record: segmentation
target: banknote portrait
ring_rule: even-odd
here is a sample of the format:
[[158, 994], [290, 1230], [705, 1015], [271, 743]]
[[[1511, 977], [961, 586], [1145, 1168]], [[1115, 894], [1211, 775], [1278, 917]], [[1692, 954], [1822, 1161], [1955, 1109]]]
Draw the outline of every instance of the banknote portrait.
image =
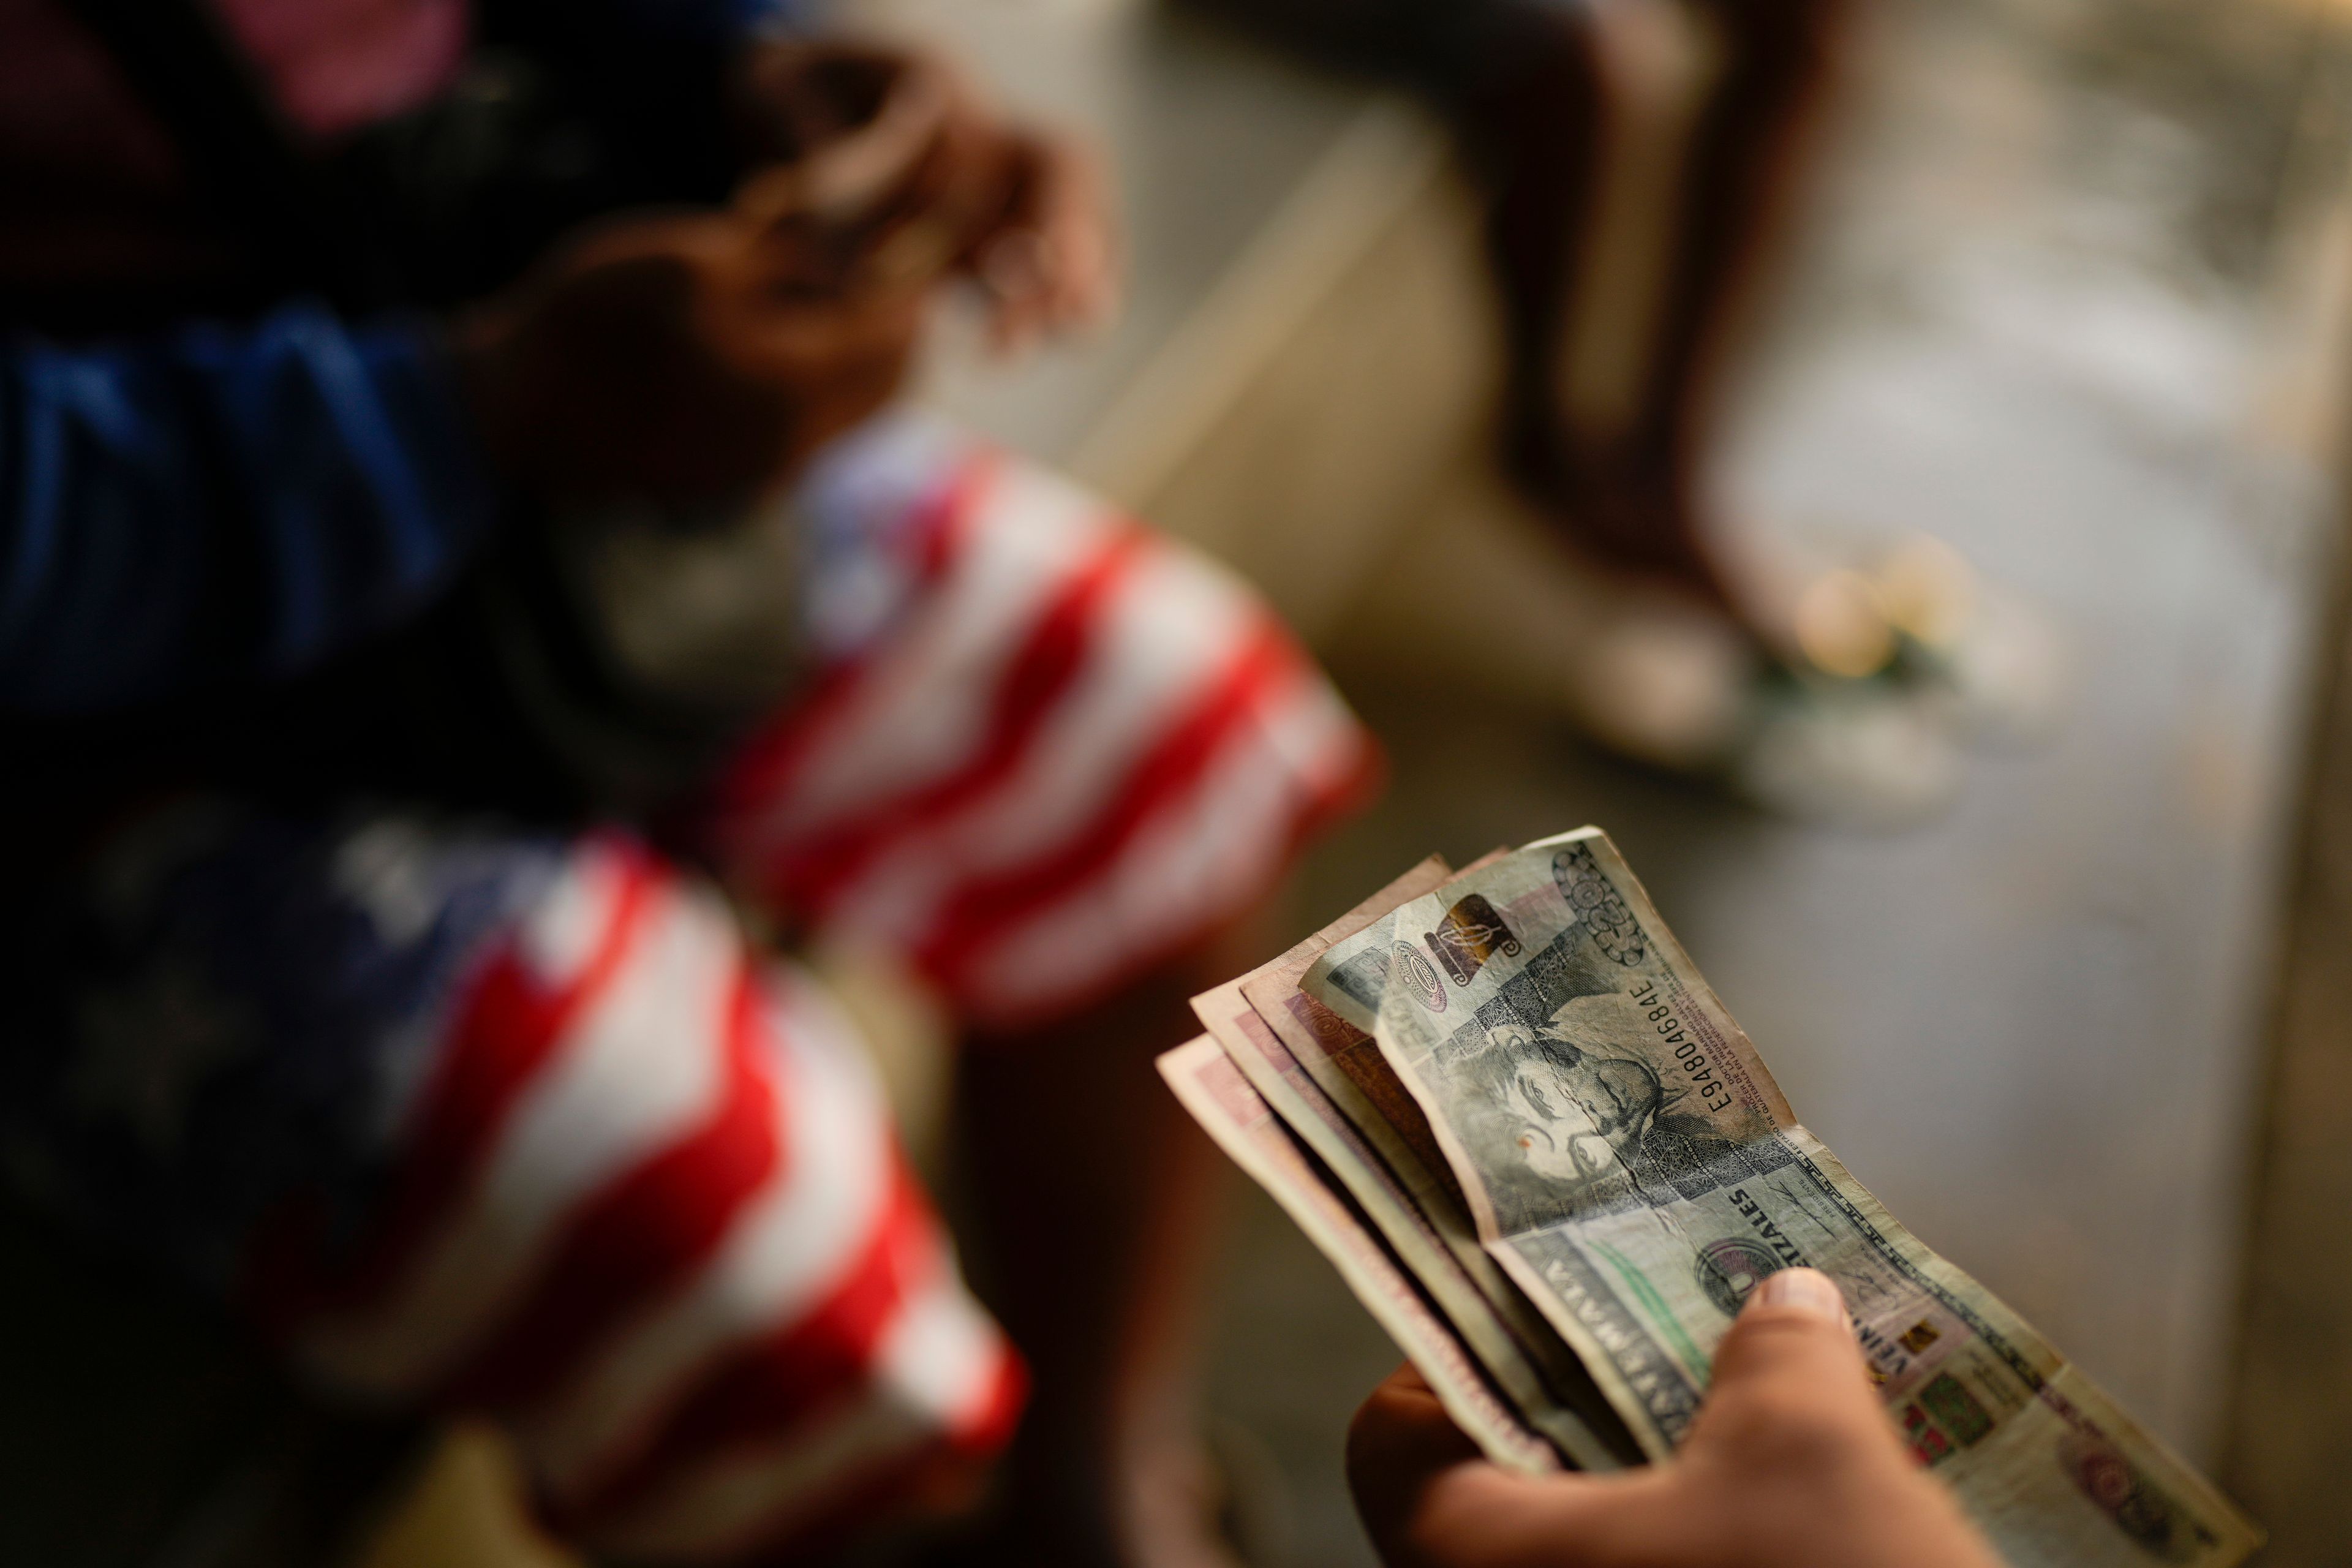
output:
[[1631, 1204], [1661, 1205], [1699, 1196], [1757, 1169], [1688, 1100], [1690, 1093], [1616, 1030], [1585, 1026], [1564, 1017], [1534, 1024], [1507, 1011], [1457, 1030], [1443, 1053], [1444, 1073], [1457, 1102], [1460, 1127], [1473, 1133], [1487, 1191], [1506, 1231], [1551, 1225], [1573, 1215]]
[[[1487, 1102], [1477, 1119], [1510, 1179], [1507, 1187], [1538, 1222], [1624, 1200], [1633, 1195], [1633, 1161], [1665, 1107], [1666, 1089], [1651, 1066], [1628, 1055], [1611, 1054], [1597, 1040], [1577, 1040], [1555, 1026], [1533, 1027], [1513, 1019], [1485, 1029], [1484, 1047], [1455, 1058]], [[1506, 1194], [1495, 1192], [1499, 1211]]]

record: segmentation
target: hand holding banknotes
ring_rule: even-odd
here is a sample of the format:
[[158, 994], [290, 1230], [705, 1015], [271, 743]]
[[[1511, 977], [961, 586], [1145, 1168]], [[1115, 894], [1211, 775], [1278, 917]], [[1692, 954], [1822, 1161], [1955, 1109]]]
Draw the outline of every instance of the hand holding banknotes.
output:
[[1718, 1349], [1712, 1390], [1685, 1445], [1670, 1464], [1612, 1476], [1517, 1476], [1485, 1460], [1449, 1419], [1431, 1388], [1408, 1365], [1365, 1403], [1349, 1435], [1349, 1471], [1359, 1509], [1391, 1568], [1996, 1568], [1999, 1561], [1962, 1516], [1949, 1491], [1931, 1479], [1899, 1442], [1869, 1381], [1835, 1284], [1814, 1270], [1789, 1269], [1766, 1279]]
[[[1429, 1565], [1795, 1563], [2238, 1568], [2262, 1532], [2000, 1300], [1909, 1232], [1797, 1118], [1756, 1047], [1706, 983], [1607, 836], [1589, 827], [1489, 855], [1458, 873], [1433, 857], [1280, 957], [1193, 999], [1208, 1035], [1160, 1058], [1162, 1077], [1211, 1136], [1293, 1216], [1427, 1380], [1390, 1385], [1363, 1419], [1357, 1477], [1376, 1529], [1402, 1563]], [[1789, 1299], [1799, 1279], [1827, 1288], [1812, 1318]], [[1461, 1464], [1464, 1436], [1488, 1463]]]

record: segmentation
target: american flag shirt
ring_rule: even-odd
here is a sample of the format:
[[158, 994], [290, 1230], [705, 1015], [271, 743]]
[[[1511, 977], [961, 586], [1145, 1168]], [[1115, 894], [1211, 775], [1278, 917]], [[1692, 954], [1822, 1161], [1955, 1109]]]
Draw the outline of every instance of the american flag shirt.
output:
[[[328, 819], [210, 800], [178, 805], [122, 832], [22, 952], [21, 1005], [0, 1049], [0, 1156], [15, 1193], [79, 1232], [158, 1262], [248, 1318], [325, 1396], [384, 1408], [488, 1415], [509, 1435], [547, 1521], [587, 1550], [652, 1563], [760, 1558], [902, 1510], [1002, 1446], [1022, 1403], [1021, 1363], [962, 1283], [944, 1233], [900, 1152], [855, 1029], [804, 972], [751, 943], [716, 889], [661, 858], [625, 825], [572, 838], [358, 803]], [[1222, 570], [1037, 468], [929, 420], [890, 415], [826, 453], [802, 484], [806, 635], [817, 665], [671, 825], [771, 924], [890, 952], [995, 1049], [1178, 956], [1261, 896], [1309, 831], [1366, 787], [1374, 752], [1329, 685], [1255, 595]]]

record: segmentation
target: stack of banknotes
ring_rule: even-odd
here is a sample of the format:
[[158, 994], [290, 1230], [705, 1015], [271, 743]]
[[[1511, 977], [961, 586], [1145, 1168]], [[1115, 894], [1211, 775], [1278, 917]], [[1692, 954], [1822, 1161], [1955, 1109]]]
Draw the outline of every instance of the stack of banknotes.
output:
[[1912, 1237], [1798, 1120], [1751, 1043], [1701, 977], [1603, 833], [1591, 827], [1490, 856], [1459, 874], [1433, 858], [1276, 961], [1193, 999], [1208, 1035], [1163, 1057], [1160, 1070], [1211, 1136], [1291, 1215], [1423, 1373], [1460, 1426], [1498, 1464], [1526, 1472], [1612, 1469], [1669, 1458], [1703, 1404], [1714, 1352], [1750, 1289], [1773, 1269], [1810, 1265], [1837, 1280], [1894, 1426], [1919, 1460], [1944, 1479], [2012, 1564], [2237, 1564], [2260, 1543], [2260, 1532], [1992, 1294]]

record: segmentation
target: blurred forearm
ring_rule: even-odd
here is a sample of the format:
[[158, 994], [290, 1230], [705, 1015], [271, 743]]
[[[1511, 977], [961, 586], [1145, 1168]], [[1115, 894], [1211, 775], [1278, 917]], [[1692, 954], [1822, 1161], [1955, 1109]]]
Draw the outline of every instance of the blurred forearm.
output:
[[347, 322], [318, 305], [291, 302], [247, 326], [193, 324], [165, 333], [69, 348], [23, 336], [0, 350], [0, 703], [21, 711], [89, 712], [231, 679], [289, 674], [397, 620], [430, 595], [489, 525], [495, 502], [437, 339], [423, 321]]

